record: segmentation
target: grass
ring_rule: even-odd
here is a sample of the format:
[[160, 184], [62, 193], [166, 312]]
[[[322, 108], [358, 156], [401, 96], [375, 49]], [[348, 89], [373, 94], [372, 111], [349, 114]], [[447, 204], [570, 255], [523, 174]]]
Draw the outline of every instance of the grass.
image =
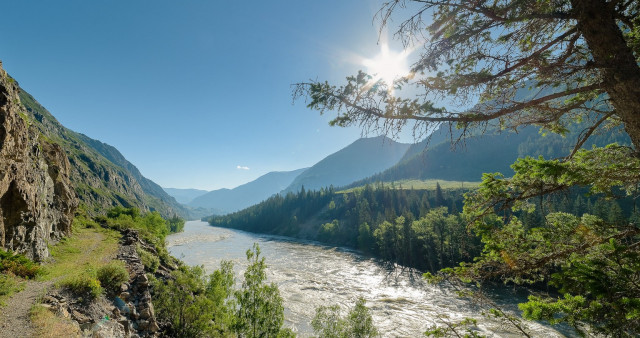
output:
[[22, 255], [0, 249], [0, 272], [8, 273], [17, 276], [24, 278], [33, 278], [40, 273], [40, 269], [39, 265]]
[[[409, 190], [407, 189], [422, 190], [435, 190], [438, 183], [443, 190], [460, 189], [473, 189], [479, 186], [480, 182], [455, 181], [437, 180], [403, 180], [391, 182], [383, 182], [384, 187], [393, 187], [396, 189], [402, 189]], [[357, 187], [339, 191], [336, 193], [348, 193], [364, 189], [364, 187]], [[370, 185], [375, 188], [376, 184]]]
[[[118, 241], [120, 237], [120, 233], [114, 230], [106, 229], [100, 227], [92, 221], [81, 216], [74, 219], [72, 236], [63, 239], [54, 246], [50, 247], [51, 258], [41, 266], [42, 273], [36, 278], [40, 280], [51, 280], [56, 281], [56, 287], [65, 287], [83, 293], [92, 292], [96, 289], [101, 289], [100, 283], [97, 279], [97, 272], [101, 268], [110, 264], [116, 256], [118, 249]], [[80, 337], [80, 331], [70, 320], [56, 316], [52, 311], [42, 304], [36, 304], [31, 308], [30, 317], [39, 337]], [[90, 286], [90, 291], [85, 290], [83, 286]]]
[[104, 229], [76, 218], [74, 221], [72, 236], [64, 239], [54, 246], [50, 248], [51, 258], [49, 262], [41, 266], [42, 271], [41, 280], [72, 279], [81, 275], [93, 274], [101, 267], [107, 264], [115, 258], [118, 248], [119, 232], [114, 230]]
[[7, 299], [15, 293], [20, 291], [24, 288], [25, 282], [22, 278], [16, 276], [10, 273], [0, 273], [0, 307], [4, 306]]
[[80, 337], [81, 335], [80, 331], [77, 325], [74, 325], [70, 319], [58, 317], [50, 310], [41, 304], [35, 304], [30, 311], [30, 318], [36, 330], [37, 337]]

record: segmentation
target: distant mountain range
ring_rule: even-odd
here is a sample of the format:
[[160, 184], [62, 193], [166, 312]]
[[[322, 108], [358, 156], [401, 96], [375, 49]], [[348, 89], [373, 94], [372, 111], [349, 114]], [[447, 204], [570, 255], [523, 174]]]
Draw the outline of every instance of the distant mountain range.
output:
[[270, 172], [251, 182], [232, 189], [219, 189], [196, 196], [202, 190], [190, 189], [164, 189], [176, 199], [184, 201], [190, 197], [195, 196], [190, 202], [180, 202], [191, 208], [204, 208], [217, 209], [217, 213], [224, 214], [240, 210], [260, 202], [277, 193], [299, 192], [303, 187], [308, 190], [317, 190], [324, 187], [332, 186], [336, 187], [346, 185], [354, 181], [363, 179], [386, 169], [398, 162], [405, 154], [411, 145], [396, 142], [384, 136], [359, 139], [346, 147], [328, 156], [311, 167], [287, 172]]
[[264, 175], [255, 180], [232, 189], [220, 189], [208, 192], [194, 198], [186, 205], [193, 208], [210, 208], [217, 209], [219, 213], [228, 213], [243, 209], [260, 202], [287, 187], [299, 175], [307, 169], [305, 168], [296, 170], [283, 172], [271, 172]]
[[182, 204], [189, 204], [192, 200], [209, 192], [208, 190], [192, 189], [168, 188], [163, 188], [164, 191], [170, 195], [175, 198], [176, 201]]
[[[388, 182], [411, 180], [480, 181], [484, 172], [500, 172], [509, 177], [512, 173], [511, 165], [520, 156], [543, 156], [547, 158], [558, 158], [570, 153], [583, 126], [574, 124], [566, 137], [555, 134], [542, 135], [537, 127], [525, 127], [516, 133], [508, 131], [498, 132], [490, 130], [483, 134], [479, 133], [453, 146], [451, 141], [458, 138], [460, 131], [443, 128], [437, 130], [428, 138], [416, 144], [399, 143], [383, 136], [360, 139], [323, 159], [310, 168], [282, 173], [269, 173], [251, 182], [233, 189], [222, 189], [202, 194], [201, 190], [165, 190], [177, 199], [185, 200], [192, 196], [197, 196], [185, 204], [190, 208], [202, 208], [200, 214], [206, 210], [217, 209], [214, 213], [220, 215], [240, 210], [257, 203], [277, 193], [284, 195], [290, 192], [297, 193], [303, 186], [307, 190], [317, 190], [324, 187], [351, 188], [379, 181]], [[628, 136], [620, 129], [613, 129], [591, 137], [584, 147], [601, 146], [615, 142], [622, 144], [631, 144]]]
[[344, 148], [328, 156], [299, 175], [282, 193], [297, 192], [303, 187], [308, 190], [317, 190], [321, 188], [332, 186], [337, 187], [349, 184], [355, 181], [381, 172], [397, 163], [404, 155], [409, 148], [410, 144], [399, 143], [383, 136], [369, 138], [361, 138]]

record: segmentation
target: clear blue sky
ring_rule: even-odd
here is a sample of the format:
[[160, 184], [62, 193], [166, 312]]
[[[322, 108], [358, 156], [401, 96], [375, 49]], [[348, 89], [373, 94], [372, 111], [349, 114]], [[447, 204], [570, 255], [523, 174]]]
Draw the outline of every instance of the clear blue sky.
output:
[[311, 165], [360, 137], [360, 130], [328, 127], [329, 117], [307, 109], [302, 101], [292, 105], [290, 84], [315, 78], [336, 82], [364, 67], [353, 62], [353, 55], [372, 56], [379, 52], [377, 26], [371, 22], [382, 0], [329, 0], [317, 1], [295, 0], [250, 1], [174, 0], [91, 0], [39, 1], [23, 0], [3, 2], [0, 24], [0, 57], [6, 70], [65, 126], [114, 146], [147, 177], [164, 187], [212, 189], [237, 186], [270, 171], [292, 170]]

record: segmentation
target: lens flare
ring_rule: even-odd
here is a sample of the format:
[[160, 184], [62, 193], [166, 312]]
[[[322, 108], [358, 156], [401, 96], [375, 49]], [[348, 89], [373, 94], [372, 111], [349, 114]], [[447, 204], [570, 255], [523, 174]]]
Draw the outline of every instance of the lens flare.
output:
[[366, 67], [367, 73], [373, 75], [372, 83], [376, 83], [379, 81], [384, 81], [392, 91], [394, 81], [407, 76], [410, 74], [410, 68], [407, 58], [411, 52], [408, 49], [401, 52], [397, 52], [390, 50], [388, 44], [384, 43], [381, 43], [380, 53], [372, 59], [362, 59], [362, 65]]

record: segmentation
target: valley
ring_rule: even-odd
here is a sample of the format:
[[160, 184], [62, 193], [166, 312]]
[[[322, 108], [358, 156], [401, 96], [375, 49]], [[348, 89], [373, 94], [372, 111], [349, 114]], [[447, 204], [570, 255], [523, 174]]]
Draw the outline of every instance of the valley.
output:
[[49, 1], [22, 0], [4, 3], [0, 31], [0, 253], [0, 337], [240, 337], [245, 338], [510, 337], [640, 337], [640, 2], [632, 0], [421, 1], [417, 0], [217, 2]]

